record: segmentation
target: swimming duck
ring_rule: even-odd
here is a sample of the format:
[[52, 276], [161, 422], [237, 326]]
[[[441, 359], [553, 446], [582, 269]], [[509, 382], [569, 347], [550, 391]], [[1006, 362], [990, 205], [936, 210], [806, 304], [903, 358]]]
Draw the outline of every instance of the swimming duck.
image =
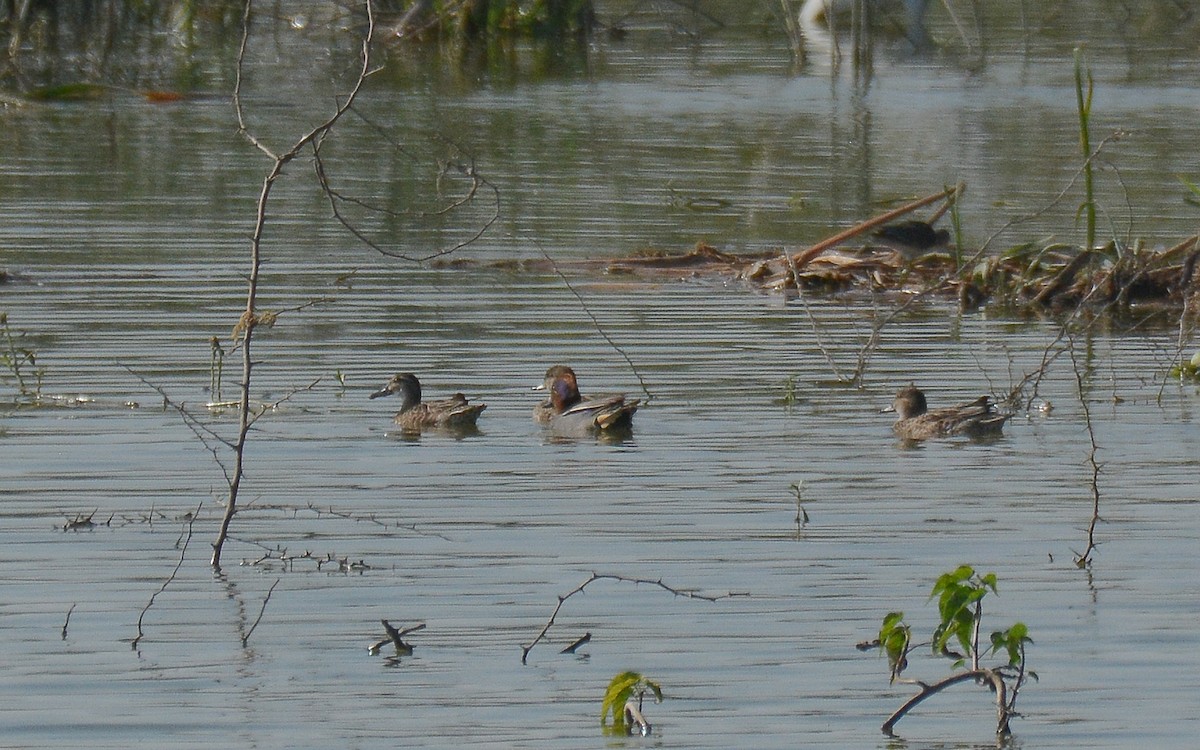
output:
[[935, 230], [929, 223], [918, 220], [909, 220], [884, 226], [874, 232], [874, 236], [884, 244], [908, 258], [912, 258], [937, 248], [946, 246], [950, 240], [950, 232], [945, 229]]
[[473, 427], [482, 411], [487, 407], [484, 403], [471, 404], [462, 393], [455, 393], [449, 399], [425, 403], [421, 401], [421, 386], [416, 376], [411, 373], [401, 373], [396, 375], [380, 390], [370, 395], [370, 399], [399, 393], [402, 397], [401, 409], [395, 416], [394, 421], [404, 429], [414, 431], [429, 427], [443, 427], [456, 428]]
[[907, 440], [918, 440], [959, 435], [974, 437], [1000, 435], [1004, 423], [1013, 415], [997, 413], [988, 396], [983, 396], [970, 403], [928, 411], [925, 395], [913, 385], [898, 390], [891, 406], [883, 411], [897, 413], [897, 419], [892, 428], [898, 437]]
[[601, 396], [596, 398], [585, 398], [580, 394], [575, 373], [569, 366], [557, 365], [546, 370], [543, 384], [534, 388], [548, 390], [549, 398], [534, 407], [534, 420], [547, 425], [559, 432], [581, 434], [599, 431], [614, 431], [631, 429], [632, 417], [639, 405], [639, 399], [627, 400], [623, 394]]

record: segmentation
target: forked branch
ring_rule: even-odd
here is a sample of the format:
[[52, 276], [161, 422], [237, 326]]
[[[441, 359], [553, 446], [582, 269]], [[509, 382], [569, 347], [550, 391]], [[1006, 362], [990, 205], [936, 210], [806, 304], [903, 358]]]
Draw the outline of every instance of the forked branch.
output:
[[236, 512], [240, 483], [244, 476], [244, 463], [247, 436], [255, 417], [250, 412], [250, 391], [253, 362], [251, 345], [256, 327], [262, 321], [256, 307], [259, 276], [262, 260], [262, 245], [267, 219], [267, 208], [275, 182], [283, 173], [285, 166], [297, 157], [310, 144], [325, 136], [351, 107], [371, 72], [371, 46], [375, 25], [374, 13], [371, 0], [364, 0], [368, 24], [361, 46], [361, 66], [350, 92], [327, 119], [302, 136], [285, 152], [276, 154], [247, 127], [242, 96], [245, 58], [251, 32], [253, 1], [247, 0], [243, 15], [243, 33], [237, 61], [237, 71], [233, 98], [240, 134], [256, 148], [273, 160], [273, 165], [263, 182], [257, 205], [256, 219], [250, 242], [250, 270], [247, 286], [246, 307], [235, 329], [237, 342], [241, 345], [242, 371], [239, 399], [240, 417], [237, 437], [233, 444], [234, 460], [233, 469], [229, 477], [229, 495], [218, 534], [212, 546], [211, 566], [220, 569], [223, 546], [228, 536], [229, 527]]
[[547, 621], [531, 643], [522, 647], [522, 664], [526, 663], [528, 655], [537, 644], [542, 641], [554, 623], [565, 602], [574, 595], [582, 593], [587, 586], [598, 580], [610, 580], [635, 584], [655, 586], [675, 596], [713, 602], [737, 596], [748, 596], [748, 594], [731, 592], [717, 595], [705, 595], [692, 590], [678, 589], [668, 585], [660, 579], [645, 579], [633, 578], [612, 574], [593, 573], [590, 577], [574, 589], [566, 594], [559, 597], [557, 605]]

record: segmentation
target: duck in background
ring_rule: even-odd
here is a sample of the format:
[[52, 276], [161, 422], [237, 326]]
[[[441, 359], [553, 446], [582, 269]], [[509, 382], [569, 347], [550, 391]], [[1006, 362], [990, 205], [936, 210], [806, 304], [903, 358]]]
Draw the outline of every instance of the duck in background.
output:
[[432, 427], [467, 429], [475, 427], [479, 415], [487, 407], [483, 403], [471, 404], [462, 393], [455, 393], [448, 399], [422, 403], [420, 382], [413, 373], [398, 373], [382, 389], [370, 395], [370, 399], [397, 394], [402, 396], [401, 408], [393, 420], [404, 430], [410, 432]]
[[892, 428], [896, 435], [905, 440], [913, 441], [961, 435], [972, 437], [1000, 436], [1004, 423], [1013, 415], [998, 413], [986, 394], [973, 402], [929, 411], [924, 393], [912, 385], [899, 390], [890, 407], [885, 408], [884, 412], [896, 412], [897, 418]]
[[546, 371], [543, 383], [534, 390], [548, 390], [549, 398], [535, 406], [533, 412], [534, 420], [561, 434], [574, 435], [628, 431], [632, 426], [632, 418], [638, 407], [639, 399], [627, 399], [623, 394], [607, 395], [594, 398], [584, 398], [580, 393], [575, 372], [569, 367], [557, 364]]

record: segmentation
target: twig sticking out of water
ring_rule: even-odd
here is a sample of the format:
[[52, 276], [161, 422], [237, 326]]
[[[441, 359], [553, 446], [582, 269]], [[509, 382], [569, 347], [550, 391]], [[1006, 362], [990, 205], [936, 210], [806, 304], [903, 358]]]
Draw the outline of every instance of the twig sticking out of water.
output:
[[645, 381], [638, 369], [624, 349], [617, 344], [602, 327], [599, 321], [587, 305], [582, 296], [574, 287], [558, 267], [556, 263], [546, 250], [539, 245], [539, 249], [550, 264], [555, 273], [580, 304], [582, 309], [592, 322], [596, 330], [614, 350], [622, 356], [639, 382], [646, 399], [645, 403], [649, 404], [653, 397], [647, 386]]
[[69, 622], [77, 603], [73, 603], [67, 612], [61, 632], [61, 639], [65, 641], [67, 637]]
[[136, 651], [140, 640], [144, 637], [143, 622], [145, 616], [154, 603], [158, 595], [164, 592], [169, 585], [173, 582], [185, 559], [188, 545], [191, 541], [195, 515], [187, 520], [187, 535], [180, 553], [179, 558], [172, 572], [156, 592], [152, 594], [147, 604], [140, 613], [137, 624], [137, 636], [131, 640], [131, 649]]
[[281, 580], [277, 578], [270, 588], [265, 596], [259, 613], [254, 622], [242, 638], [242, 648], [246, 647], [251, 636], [261, 621], [268, 603], [274, 590]]
[[1075, 375], [1080, 403], [1084, 414], [1086, 427], [1090, 443], [1090, 449], [1088, 459], [1091, 470], [1090, 486], [1093, 500], [1093, 514], [1088, 528], [1087, 545], [1084, 551], [1075, 555], [1076, 565], [1081, 568], [1089, 566], [1097, 544], [1095, 537], [1096, 526], [1100, 520], [1100, 494], [1098, 481], [1102, 466], [1097, 460], [1098, 447], [1088, 405], [1083, 377], [1075, 353], [1073, 338], [1068, 338], [1070, 353]]
[[237, 58], [233, 99], [239, 134], [274, 163], [263, 181], [257, 205], [256, 218], [250, 241], [250, 265], [246, 291], [246, 306], [235, 329], [235, 341], [241, 345], [242, 371], [239, 387], [239, 424], [237, 437], [233, 444], [234, 464], [227, 476], [229, 490], [225, 509], [216, 538], [212, 543], [211, 567], [220, 570], [222, 553], [232, 520], [237, 512], [239, 491], [244, 474], [244, 449], [253, 420], [250, 408], [251, 373], [255, 363], [251, 351], [254, 332], [259, 324], [269, 325], [267, 314], [257, 308], [260, 272], [263, 261], [262, 245], [267, 223], [268, 206], [275, 183], [284, 173], [285, 169], [303, 150], [326, 136], [352, 106], [372, 71], [371, 47], [375, 28], [373, 2], [365, 0], [367, 27], [361, 45], [361, 65], [351, 88], [328, 118], [295, 141], [286, 152], [276, 153], [249, 129], [242, 97], [246, 54], [251, 33], [252, 1], [246, 0], [243, 16], [243, 32]]
[[574, 654], [577, 650], [579, 648], [589, 642], [590, 642], [592, 636], [591, 632], [586, 632], [585, 634], [569, 645], [560, 651], [560, 654]]
[[532, 650], [545, 636], [554, 623], [556, 618], [565, 602], [574, 595], [582, 593], [589, 584], [599, 580], [610, 580], [635, 584], [656, 586], [675, 596], [714, 602], [724, 599], [739, 596], [748, 596], [748, 593], [741, 593], [729, 592], [724, 594], [712, 595], [701, 594], [695, 591], [675, 588], [666, 584], [661, 579], [641, 579], [612, 574], [593, 573], [590, 577], [574, 589], [564, 595], [558, 596], [558, 603], [551, 615], [540, 631], [530, 644], [522, 647], [522, 664], [526, 664], [528, 655]]

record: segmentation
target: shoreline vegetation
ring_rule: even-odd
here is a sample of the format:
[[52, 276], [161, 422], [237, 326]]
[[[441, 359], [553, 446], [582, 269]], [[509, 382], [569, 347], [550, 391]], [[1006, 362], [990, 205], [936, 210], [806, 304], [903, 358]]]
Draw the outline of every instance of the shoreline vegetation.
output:
[[1200, 293], [1195, 271], [1200, 252], [1197, 234], [1163, 248], [1151, 248], [1140, 242], [1127, 246], [1114, 241], [1091, 249], [1065, 244], [1020, 244], [992, 256], [981, 250], [965, 258], [953, 248], [933, 251], [908, 260], [902, 253], [870, 239], [854, 241], [876, 223], [869, 221], [833, 237], [845, 237], [835, 244], [824, 241], [804, 251], [772, 251], [744, 254], [729, 253], [702, 241], [686, 251], [647, 249], [624, 256], [574, 261], [552, 261], [545, 259], [482, 261], [460, 258], [431, 262], [433, 268], [464, 269], [481, 268], [533, 272], [573, 271], [585, 275], [616, 277], [651, 282], [690, 279], [742, 282], [764, 292], [803, 292], [830, 295], [888, 294], [953, 300], [963, 312], [991, 305], [1015, 312], [1059, 313], [1086, 307], [1094, 310], [1125, 311], [1137, 305], [1184, 314], [1196, 308]]

